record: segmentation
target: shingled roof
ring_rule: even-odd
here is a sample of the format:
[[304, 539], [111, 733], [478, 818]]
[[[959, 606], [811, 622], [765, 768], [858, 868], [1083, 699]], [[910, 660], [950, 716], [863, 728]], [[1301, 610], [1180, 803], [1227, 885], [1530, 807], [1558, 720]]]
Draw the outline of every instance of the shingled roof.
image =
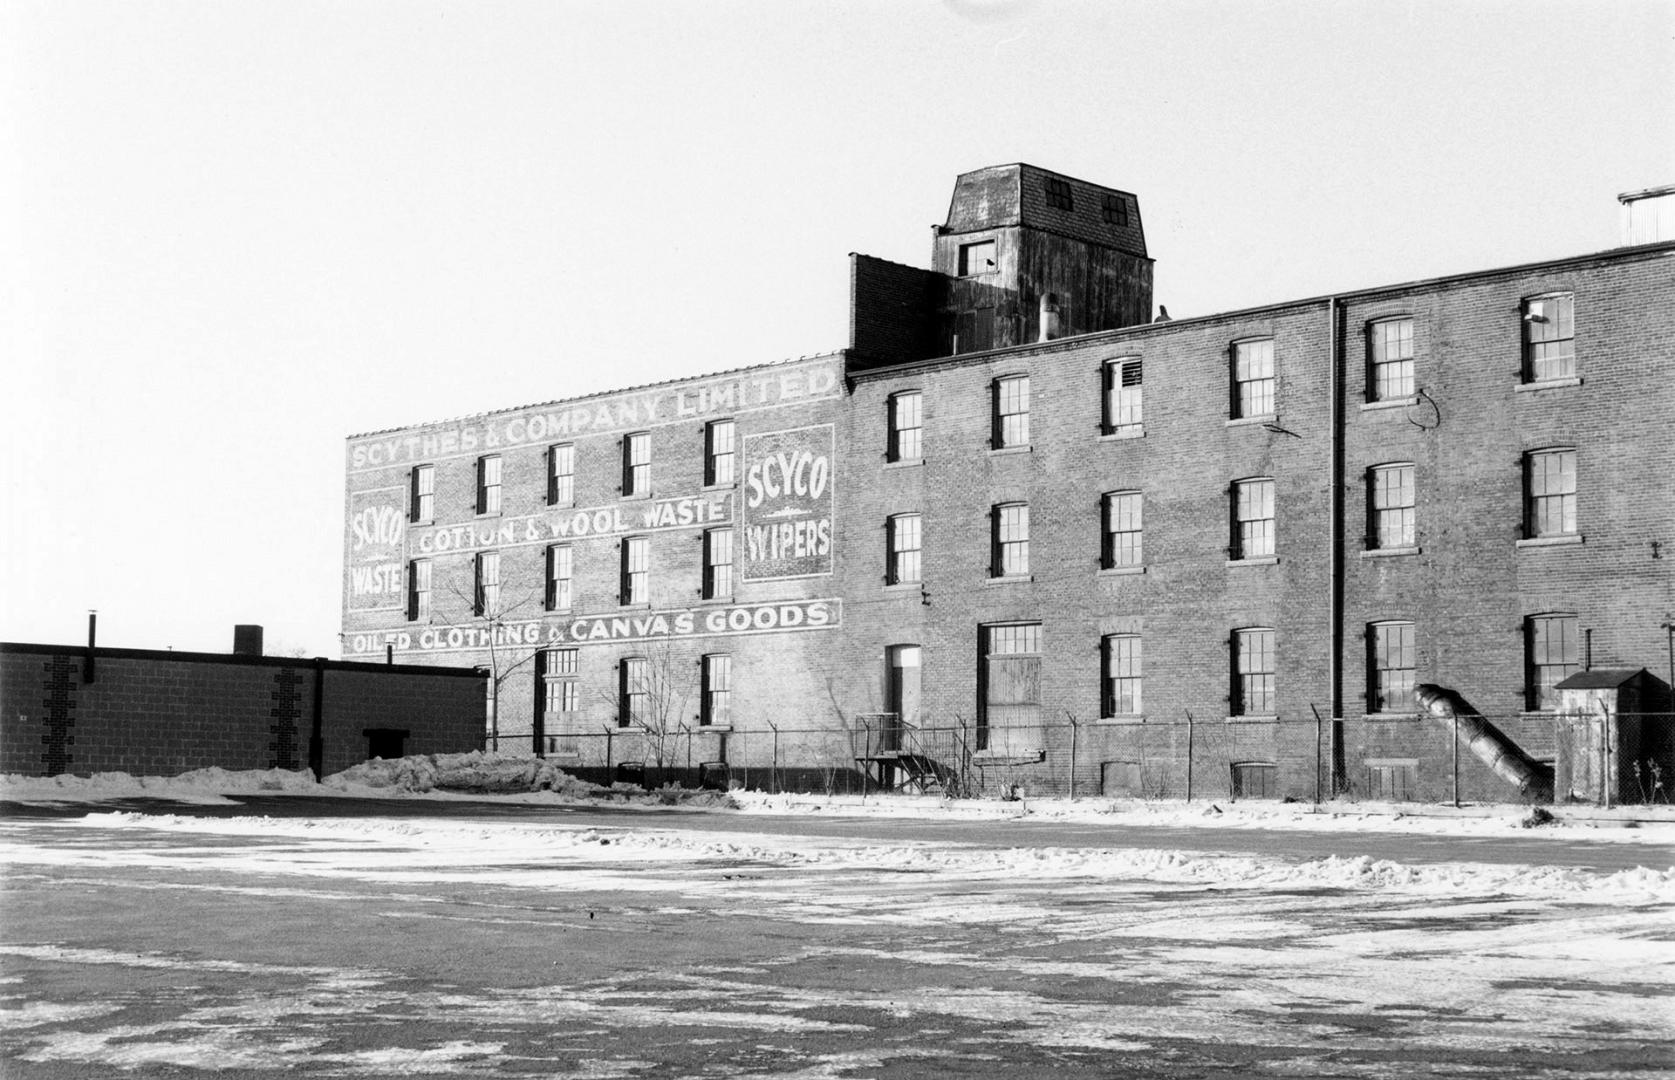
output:
[[1026, 164], [1017, 163], [990, 167], [961, 174], [956, 181], [944, 232], [958, 234], [1009, 226], [1025, 226], [1147, 257], [1146, 247], [1137, 198], [1133, 194], [1083, 181]]

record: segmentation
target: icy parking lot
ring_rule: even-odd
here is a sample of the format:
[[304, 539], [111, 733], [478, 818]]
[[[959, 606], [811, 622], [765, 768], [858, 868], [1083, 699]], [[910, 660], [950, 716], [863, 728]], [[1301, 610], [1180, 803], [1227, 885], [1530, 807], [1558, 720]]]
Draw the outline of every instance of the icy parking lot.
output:
[[[598, 811], [532, 795], [520, 803], [411, 801], [403, 812], [351, 799], [289, 799], [284, 816], [241, 807], [112, 810], [95, 805], [38, 813], [14, 803], [4, 819], [0, 1047], [6, 1077], [180, 1076], [216, 1070], [241, 1076], [835, 1077], [1653, 1076], [1675, 1069], [1675, 884], [1669, 827], [1519, 830], [1515, 815], [1431, 823], [1197, 807], [1115, 813], [1109, 808], [756, 803], [745, 812]], [[1407, 862], [1354, 849], [1401, 850], [1402, 829], [1500, 859], [1451, 858], [1433, 843]], [[1301, 841], [1327, 829], [1343, 852], [1319, 857]]]

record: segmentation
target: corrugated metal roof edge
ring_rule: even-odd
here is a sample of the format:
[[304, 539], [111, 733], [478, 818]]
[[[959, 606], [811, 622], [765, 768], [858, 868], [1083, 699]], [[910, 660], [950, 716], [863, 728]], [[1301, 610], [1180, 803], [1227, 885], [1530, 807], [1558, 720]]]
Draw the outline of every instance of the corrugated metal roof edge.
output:
[[1327, 294], [1247, 308], [1133, 325], [1126, 327], [978, 352], [939, 357], [846, 373], [852, 381], [864, 381], [907, 371], [925, 370], [999, 356], [1028, 355], [1076, 345], [1094, 344], [1103, 339], [1116, 339], [1163, 331], [1183, 325], [1204, 324], [1247, 317], [1266, 312], [1316, 306], [1331, 300], [1359, 299], [1473, 280], [1515, 275], [1536, 270], [1592, 263], [1675, 255], [1675, 241], [1661, 241], [1656, 243], [1615, 248], [1606, 251], [1410, 281], [1402, 283]]
[[478, 419], [513, 413], [528, 409], [576, 403], [638, 391], [671, 386], [682, 383], [789, 365], [809, 361], [832, 358], [841, 358], [845, 350], [835, 349], [830, 351], [732, 368], [600, 391], [571, 398], [562, 398], [419, 422], [360, 432], [345, 436], [346, 441], [411, 429]]

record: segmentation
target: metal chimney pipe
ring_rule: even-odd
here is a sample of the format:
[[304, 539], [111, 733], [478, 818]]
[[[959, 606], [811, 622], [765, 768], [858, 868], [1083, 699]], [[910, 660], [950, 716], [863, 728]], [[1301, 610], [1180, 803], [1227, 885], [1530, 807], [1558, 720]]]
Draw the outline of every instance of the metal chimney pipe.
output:
[[82, 679], [83, 683], [91, 683], [95, 681], [95, 659], [97, 614], [96, 609], [88, 609], [88, 642], [83, 666]]

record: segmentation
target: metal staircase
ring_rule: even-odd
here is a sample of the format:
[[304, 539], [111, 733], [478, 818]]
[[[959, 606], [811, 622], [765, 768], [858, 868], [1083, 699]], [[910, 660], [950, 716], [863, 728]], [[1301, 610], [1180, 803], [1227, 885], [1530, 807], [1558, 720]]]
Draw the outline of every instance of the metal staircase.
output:
[[949, 756], [959, 761], [958, 748], [936, 745], [948, 741], [949, 731], [925, 730], [904, 723], [896, 713], [858, 714], [852, 736], [855, 742], [855, 760], [863, 775], [864, 786], [887, 792], [938, 793], [958, 798], [966, 790], [960, 772], [945, 762]]

